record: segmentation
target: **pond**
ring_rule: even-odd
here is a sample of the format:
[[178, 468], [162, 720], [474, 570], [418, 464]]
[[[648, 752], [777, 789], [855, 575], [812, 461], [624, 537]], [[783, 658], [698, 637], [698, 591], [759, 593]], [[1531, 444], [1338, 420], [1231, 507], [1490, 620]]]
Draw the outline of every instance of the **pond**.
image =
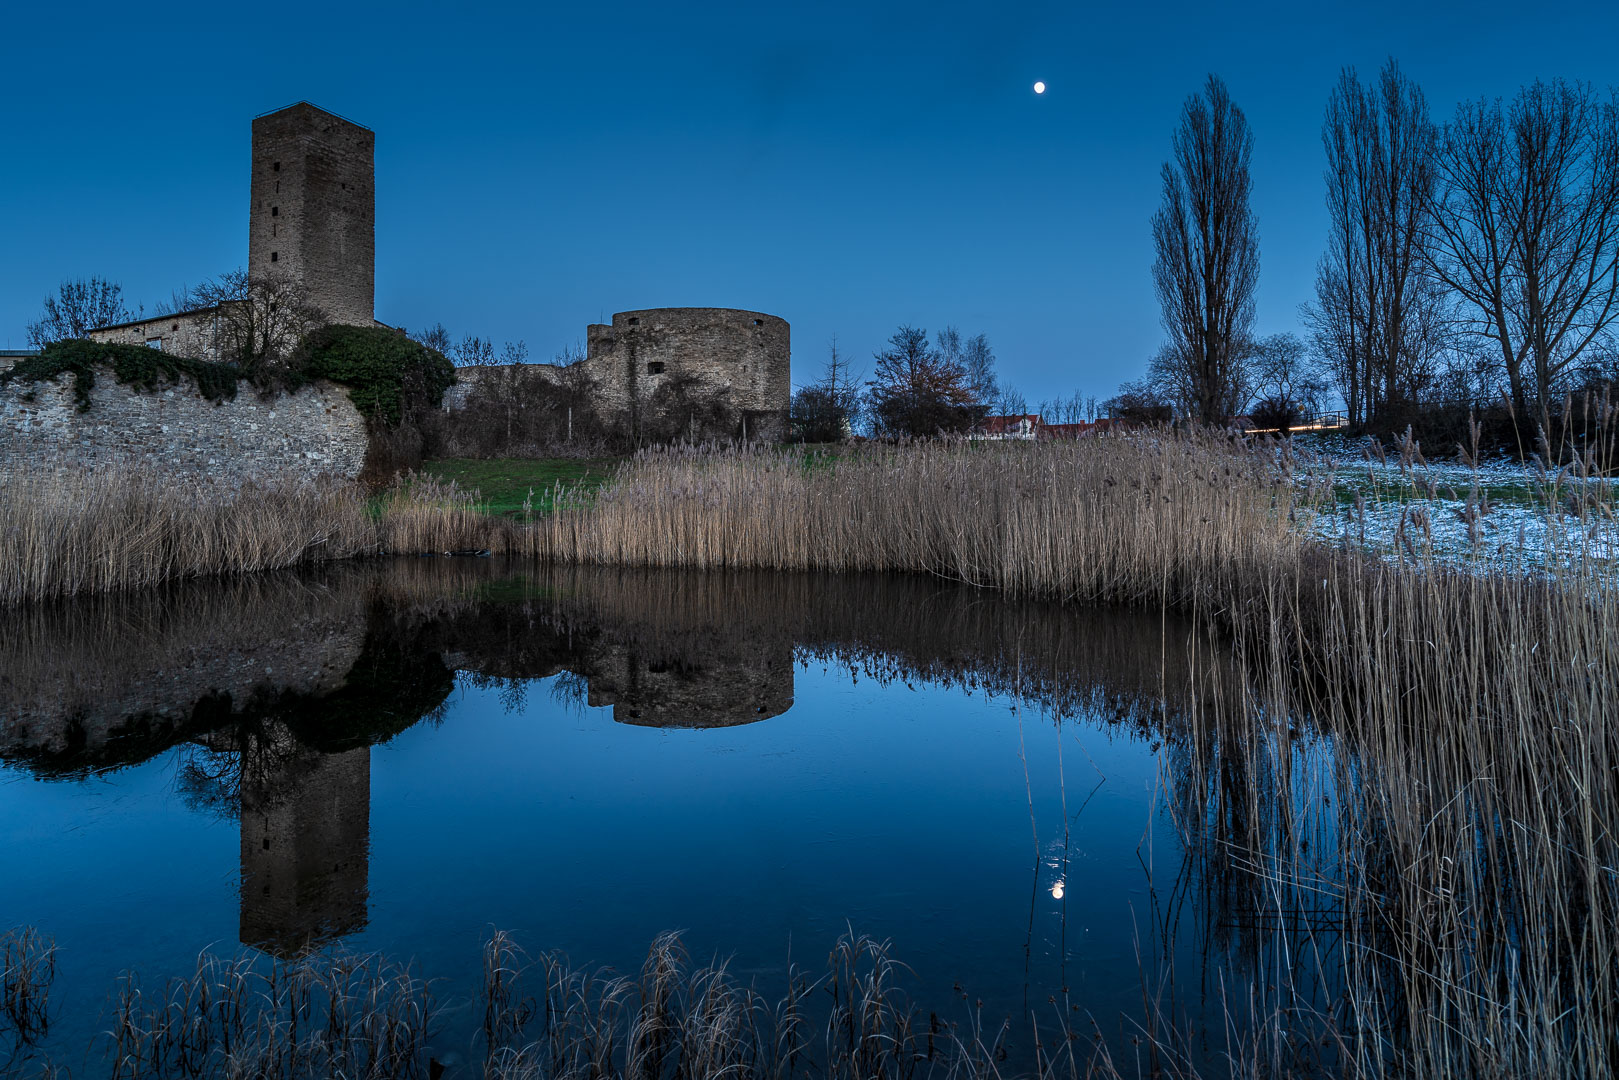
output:
[[1064, 1016], [1074, 1030], [1124, 1049], [1154, 1013], [1190, 1032], [1190, 1053], [1213, 1060], [1226, 1049], [1227, 1000], [1246, 1000], [1254, 965], [1242, 959], [1240, 914], [1175, 823], [1185, 718], [1209, 707], [1223, 657], [1183, 621], [1160, 612], [1026, 602], [930, 578], [625, 571], [445, 559], [365, 563], [10, 611], [0, 652], [0, 928], [33, 925], [59, 946], [49, 1035], [22, 1053], [97, 1076], [119, 976], [133, 970], [146, 988], [192, 972], [200, 951], [294, 957], [313, 949], [385, 953], [431, 981], [443, 1010], [430, 1041], [437, 1061], [477, 1061], [481, 946], [498, 928], [532, 953], [564, 952], [574, 964], [635, 972], [657, 934], [676, 929], [694, 959], [727, 958], [733, 978], [777, 995], [794, 962], [814, 973], [846, 932], [888, 941], [920, 1013], [1007, 1029], [1011, 1063], [1029, 1061], [1028, 1017]]

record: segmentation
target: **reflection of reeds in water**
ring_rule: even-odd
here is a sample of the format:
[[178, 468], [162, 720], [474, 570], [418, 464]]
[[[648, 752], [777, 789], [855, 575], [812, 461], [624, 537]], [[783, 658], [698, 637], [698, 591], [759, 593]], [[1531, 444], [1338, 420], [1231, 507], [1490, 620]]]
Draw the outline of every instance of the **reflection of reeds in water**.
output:
[[1251, 960], [1260, 998], [1239, 1003], [1247, 1017], [1242, 1053], [1261, 1064], [1305, 1060], [1354, 1076], [1609, 1076], [1614, 1071], [1619, 983], [1612, 952], [1619, 921], [1619, 845], [1611, 826], [1619, 817], [1619, 735], [1613, 725], [1619, 667], [1613, 598], [1601, 582], [1576, 574], [1538, 580], [1459, 574], [1430, 565], [1415, 573], [1345, 558], [1313, 582], [1271, 592], [1255, 608], [1257, 629], [1236, 636], [1245, 667], [1257, 676], [1243, 710], [1201, 713], [1170, 772], [1173, 801], [1211, 916], [1220, 921], [1211, 937]]
[[56, 970], [56, 945], [30, 926], [0, 934], [0, 1032], [9, 1027], [16, 1040], [24, 1044], [32, 1043], [47, 1033], [50, 1020], [49, 997]]

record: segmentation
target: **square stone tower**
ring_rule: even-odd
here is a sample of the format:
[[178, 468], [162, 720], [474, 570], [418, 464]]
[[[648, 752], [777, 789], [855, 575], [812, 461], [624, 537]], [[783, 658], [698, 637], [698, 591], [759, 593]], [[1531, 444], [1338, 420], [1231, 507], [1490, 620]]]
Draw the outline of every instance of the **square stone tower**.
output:
[[375, 199], [374, 176], [374, 132], [304, 101], [255, 118], [252, 123], [252, 169], [248, 274], [255, 279], [285, 276], [304, 285], [308, 297], [332, 322], [370, 326], [374, 321]]

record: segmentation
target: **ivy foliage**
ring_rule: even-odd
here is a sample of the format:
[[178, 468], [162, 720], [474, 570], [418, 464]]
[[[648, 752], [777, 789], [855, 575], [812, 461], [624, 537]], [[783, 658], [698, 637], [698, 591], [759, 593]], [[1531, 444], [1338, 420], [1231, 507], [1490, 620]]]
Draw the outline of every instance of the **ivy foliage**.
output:
[[316, 377], [344, 385], [358, 411], [374, 424], [397, 427], [407, 407], [436, 407], [455, 380], [454, 365], [440, 353], [389, 328], [331, 325], [310, 332], [286, 365], [265, 365], [251, 374], [234, 364], [204, 361], [178, 356], [142, 345], [98, 343], [84, 338], [58, 341], [0, 373], [0, 387], [17, 380], [36, 385], [71, 373], [78, 412], [88, 412], [98, 366], [110, 367], [116, 381], [146, 394], [189, 379], [203, 398], [214, 401], [235, 397], [240, 381], [249, 380], [265, 395], [295, 390]]
[[440, 353], [405, 336], [402, 332], [384, 327], [329, 325], [317, 329], [308, 334], [293, 361], [293, 369], [302, 379], [323, 378], [345, 385], [357, 410], [373, 422], [392, 428], [398, 425], [407, 407], [438, 407], [444, 391], [455, 383], [454, 365]]
[[146, 394], [190, 379], [204, 398], [215, 401], [235, 397], [242, 374], [234, 365], [197, 360], [170, 354], [142, 345], [99, 343], [83, 338], [52, 342], [36, 355], [24, 358], [0, 375], [0, 386], [19, 380], [28, 383], [51, 381], [71, 373], [77, 410], [87, 412], [98, 366], [109, 366], [116, 381]]

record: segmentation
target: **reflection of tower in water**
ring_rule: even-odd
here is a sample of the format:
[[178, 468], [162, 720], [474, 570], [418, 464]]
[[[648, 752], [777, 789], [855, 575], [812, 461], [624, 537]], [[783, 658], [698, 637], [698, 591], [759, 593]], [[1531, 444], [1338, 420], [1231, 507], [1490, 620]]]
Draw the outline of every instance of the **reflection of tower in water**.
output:
[[241, 864], [240, 941], [286, 957], [320, 942], [364, 928], [367, 917], [369, 850], [370, 749], [365, 747], [329, 755], [301, 746], [283, 733], [286, 744], [266, 753], [247, 752], [242, 765], [240, 824]]

